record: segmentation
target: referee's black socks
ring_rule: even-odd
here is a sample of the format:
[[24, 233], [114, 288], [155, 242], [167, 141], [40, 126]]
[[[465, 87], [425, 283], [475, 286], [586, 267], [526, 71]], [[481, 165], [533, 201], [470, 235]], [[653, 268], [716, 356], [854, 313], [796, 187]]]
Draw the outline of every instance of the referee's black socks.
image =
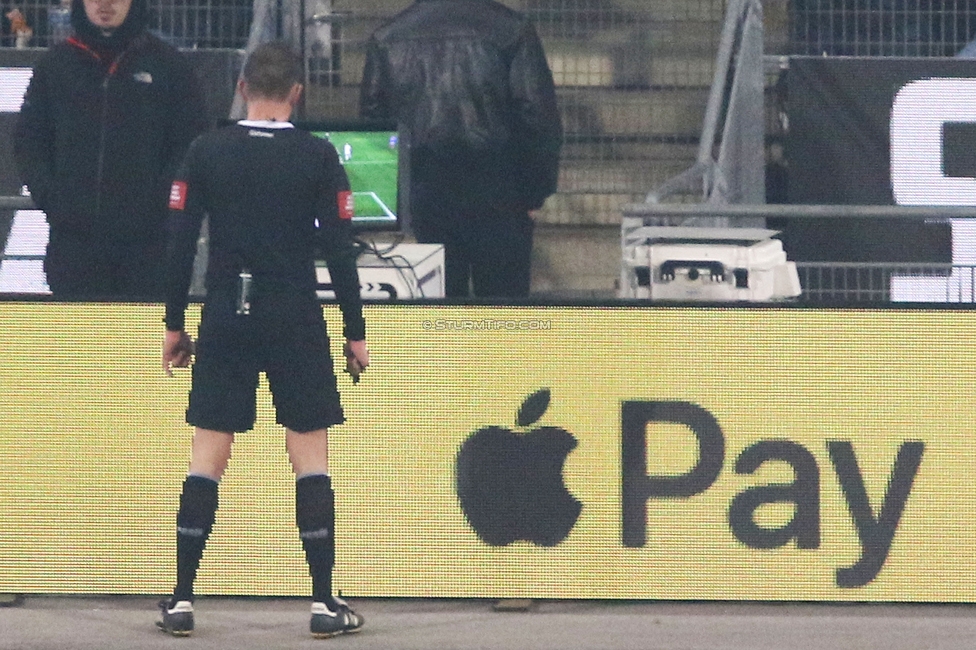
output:
[[296, 521], [312, 579], [313, 601], [327, 604], [333, 610], [336, 604], [332, 597], [332, 573], [335, 560], [335, 549], [334, 526], [335, 517], [334, 494], [329, 476], [324, 474], [315, 474], [301, 477], [296, 480]]
[[207, 539], [212, 529], [218, 504], [218, 482], [210, 478], [197, 475], [190, 475], [184, 480], [177, 520], [177, 582], [173, 597], [173, 603], [183, 600], [193, 601], [193, 585]]

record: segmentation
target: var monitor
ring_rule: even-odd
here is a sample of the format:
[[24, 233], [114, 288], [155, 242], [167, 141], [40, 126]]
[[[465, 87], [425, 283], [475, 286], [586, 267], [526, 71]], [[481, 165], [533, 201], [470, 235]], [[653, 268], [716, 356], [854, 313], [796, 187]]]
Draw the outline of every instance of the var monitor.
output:
[[357, 121], [343, 122], [328, 122], [300, 123], [296, 125], [320, 137], [328, 138], [336, 149], [349, 179], [353, 195], [354, 205], [353, 226], [358, 230], [397, 230], [401, 228], [406, 207], [406, 195], [401, 189], [407, 187], [404, 181], [405, 163], [402, 156], [398, 132], [394, 124]]

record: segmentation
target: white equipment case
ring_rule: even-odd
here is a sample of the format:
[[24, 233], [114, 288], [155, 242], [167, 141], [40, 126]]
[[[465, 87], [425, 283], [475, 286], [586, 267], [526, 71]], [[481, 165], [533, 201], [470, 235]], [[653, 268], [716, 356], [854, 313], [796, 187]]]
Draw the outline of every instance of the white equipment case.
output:
[[[440, 244], [400, 243], [378, 252], [364, 252], [357, 261], [362, 299], [381, 300], [392, 300], [441, 298], [445, 297], [444, 246]], [[323, 262], [316, 265], [316, 273], [318, 285], [317, 296], [323, 299], [335, 299], [327, 266]], [[385, 244], [376, 244], [382, 250]]]
[[735, 302], [739, 301], [760, 302], [782, 300], [798, 296], [801, 291], [795, 263], [788, 261], [780, 240], [772, 238], [778, 231], [753, 228], [722, 228], [650, 226], [637, 228], [627, 233], [624, 244], [620, 297], [655, 300]]

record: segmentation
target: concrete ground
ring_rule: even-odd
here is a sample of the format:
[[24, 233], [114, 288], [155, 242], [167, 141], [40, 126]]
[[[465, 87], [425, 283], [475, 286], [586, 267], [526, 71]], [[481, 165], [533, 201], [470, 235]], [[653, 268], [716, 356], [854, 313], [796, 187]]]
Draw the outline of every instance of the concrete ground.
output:
[[143, 650], [163, 648], [251, 650], [300, 649], [325, 646], [352, 650], [449, 649], [454, 650], [533, 649], [586, 650], [972, 650], [976, 645], [976, 607], [968, 605], [855, 605], [639, 602], [599, 601], [537, 601], [524, 611], [499, 611], [491, 600], [351, 599], [350, 604], [367, 618], [362, 632], [326, 640], [312, 639], [307, 632], [309, 614], [307, 601], [294, 599], [245, 599], [199, 598], [196, 607], [196, 630], [192, 638], [172, 638], [154, 629], [156, 600], [136, 597], [26, 597], [20, 605], [0, 608], [0, 650]]

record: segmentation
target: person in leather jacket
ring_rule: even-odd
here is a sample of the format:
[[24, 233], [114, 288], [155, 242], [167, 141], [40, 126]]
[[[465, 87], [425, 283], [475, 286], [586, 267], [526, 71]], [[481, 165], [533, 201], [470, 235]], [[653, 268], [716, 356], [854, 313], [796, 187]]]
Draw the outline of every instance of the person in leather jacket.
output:
[[373, 33], [368, 45], [360, 93], [360, 116], [367, 119], [396, 120], [409, 155], [409, 210], [412, 230], [419, 242], [445, 244], [446, 296], [513, 297], [529, 295], [534, 212], [556, 191], [563, 132], [552, 77], [539, 37], [526, 17], [493, 0], [418, 0]]
[[45, 212], [50, 231], [44, 265], [48, 285], [55, 297], [162, 298], [161, 279], [166, 240], [167, 203], [172, 178], [191, 140], [209, 126], [203, 98], [189, 63], [176, 49], [147, 32], [146, 0], [73, 0], [71, 18], [74, 34], [65, 42], [54, 46], [36, 63], [14, 133], [14, 154], [22, 178], [37, 206]]

